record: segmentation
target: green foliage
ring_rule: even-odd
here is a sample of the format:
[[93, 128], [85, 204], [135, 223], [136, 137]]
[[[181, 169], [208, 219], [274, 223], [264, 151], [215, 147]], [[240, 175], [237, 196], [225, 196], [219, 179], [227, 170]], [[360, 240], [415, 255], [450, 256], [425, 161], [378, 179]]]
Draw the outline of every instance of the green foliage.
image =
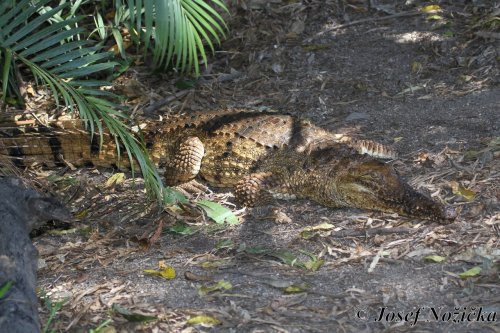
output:
[[239, 223], [239, 220], [234, 214], [231, 210], [217, 203], [206, 200], [199, 200], [196, 204], [206, 212], [208, 217], [215, 221], [216, 223], [220, 224], [227, 223], [230, 225], [234, 225]]
[[106, 320], [95, 328], [89, 330], [89, 333], [98, 333], [105, 332], [108, 325], [113, 321], [110, 319], [108, 319]]
[[275, 250], [263, 248], [250, 248], [244, 249], [246, 253], [256, 254], [265, 254], [269, 256], [273, 257], [279, 260], [285, 264], [303, 269], [314, 271], [318, 270], [324, 264], [324, 260], [313, 254], [307, 251], [303, 250], [299, 250], [300, 253], [310, 258], [309, 260], [301, 260], [298, 255], [291, 251], [287, 249], [279, 249]]
[[[200, 67], [199, 58], [201, 58], [206, 65], [207, 61], [205, 50], [205, 45], [209, 47], [213, 54], [215, 50], [214, 44], [220, 44], [220, 36], [224, 37], [228, 27], [221, 15], [204, 0], [131, 0], [125, 1], [115, 0], [115, 7], [116, 11], [112, 30], [119, 49], [123, 56], [123, 41], [116, 28], [125, 23], [134, 42], [144, 44], [145, 50], [152, 49], [153, 60], [156, 67], [164, 69], [174, 66], [182, 72], [189, 72], [193, 70], [198, 76]], [[224, 11], [229, 12], [224, 2], [220, 0], [212, 0], [211, 2]], [[96, 26], [101, 32], [105, 30], [101, 22], [97, 19]], [[154, 44], [150, 45], [152, 39]]]
[[49, 315], [47, 320], [45, 324], [44, 325], [42, 332], [45, 333], [52, 333], [56, 331], [50, 329], [50, 326], [52, 322], [62, 307], [67, 301], [68, 300], [64, 300], [54, 303], [53, 303], [49, 297], [42, 290], [41, 295], [45, 308], [49, 311]]
[[[95, 31], [100, 38], [99, 44], [93, 44], [83, 26], [88, 25], [84, 16], [77, 16], [81, 12], [88, 12], [89, 4], [97, 3], [80, 0], [69, 2], [61, 0], [58, 6], [50, 7], [58, 1], [50, 0], [16, 0], [0, 2], [0, 83], [3, 103], [24, 104], [19, 87], [25, 74], [32, 75], [36, 83], [43, 86], [52, 94], [57, 107], [64, 107], [73, 112], [77, 111], [91, 133], [99, 135], [102, 143], [103, 129], [107, 128], [116, 141], [119, 156], [125, 150], [130, 160], [135, 159], [140, 167], [148, 192], [168, 203], [180, 200], [172, 191], [164, 189], [156, 169], [148, 157], [145, 145], [132, 134], [125, 123], [128, 116], [119, 109], [118, 96], [101, 88], [111, 84], [102, 78], [104, 72], [112, 73], [120, 64], [113, 60], [113, 53], [102, 50], [105, 39], [112, 35], [123, 58], [127, 58], [121, 27], [126, 26], [132, 40], [138, 45], [143, 45], [145, 52], [152, 51], [155, 66], [164, 69], [174, 66], [183, 72], [195, 71], [199, 75], [200, 58], [206, 63], [205, 45], [214, 52], [214, 43], [220, 44], [220, 36], [224, 36], [227, 27], [220, 14], [203, 0], [115, 0], [113, 22], [106, 23], [106, 13], [96, 12], [94, 16]], [[220, 0], [211, 0], [217, 8], [227, 11], [226, 5]], [[108, 10], [106, 2], [100, 1], [101, 10]]]
[[197, 231], [190, 226], [186, 224], [181, 222], [178, 222], [172, 226], [168, 227], [166, 230], [168, 233], [184, 235], [191, 235], [195, 233]]
[[112, 53], [102, 51], [101, 47], [95, 46], [85, 38], [84, 29], [78, 26], [83, 16], [74, 16], [77, 6], [65, 2], [54, 8], [49, 7], [50, 0], [42, 0], [38, 2], [23, 0], [10, 7], [5, 3], [0, 6], [0, 69], [2, 84], [2, 98], [5, 103], [8, 96], [16, 95], [18, 100], [23, 100], [19, 91], [19, 80], [25, 73], [24, 68], [28, 69], [38, 84], [42, 84], [51, 92], [58, 107], [60, 102], [71, 111], [78, 111], [81, 118], [92, 133], [99, 133], [102, 142], [104, 124], [117, 142], [118, 156], [124, 148], [131, 160], [135, 158], [141, 169], [149, 193], [154, 193], [159, 199], [163, 194], [163, 186], [155, 167], [148, 157], [144, 146], [129, 130], [124, 121], [128, 116], [119, 110], [118, 96], [100, 88], [111, 84], [105, 80], [88, 79], [106, 71], [111, 71], [117, 63], [112, 61]]
[[8, 281], [1, 285], [0, 288], [0, 299], [2, 299], [8, 292], [11, 288], [13, 284], [13, 282], [12, 281]]
[[127, 320], [131, 322], [145, 322], [158, 320], [158, 317], [154, 316], [146, 315], [138, 313], [133, 312], [126, 308], [122, 307], [116, 303], [112, 305], [112, 310], [116, 313], [120, 315]]

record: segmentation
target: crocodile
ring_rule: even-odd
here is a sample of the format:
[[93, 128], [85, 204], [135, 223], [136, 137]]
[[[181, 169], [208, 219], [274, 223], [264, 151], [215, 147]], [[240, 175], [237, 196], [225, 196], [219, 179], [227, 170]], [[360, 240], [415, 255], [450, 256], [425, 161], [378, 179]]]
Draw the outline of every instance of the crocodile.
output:
[[[328, 207], [350, 207], [396, 213], [407, 216], [438, 221], [449, 221], [455, 217], [449, 209], [415, 190], [403, 180], [392, 166], [381, 159], [394, 159], [397, 155], [391, 148], [378, 143], [328, 131], [306, 120], [286, 114], [242, 109], [227, 109], [167, 117], [163, 120], [148, 122], [142, 133], [147, 148], [153, 161], [163, 173], [166, 185], [173, 186], [185, 184], [199, 176], [214, 187], [233, 188], [237, 201], [245, 206], [258, 206], [271, 204], [275, 199], [308, 199]], [[0, 156], [13, 160], [15, 164], [22, 166], [34, 162], [43, 162], [50, 165], [89, 165], [108, 167], [116, 164], [117, 157], [115, 141], [106, 133], [100, 147], [97, 134], [90, 139], [86, 131], [73, 123], [63, 123], [56, 129], [40, 128], [5, 134], [0, 139]], [[127, 166], [127, 159], [121, 159], [121, 166]]]

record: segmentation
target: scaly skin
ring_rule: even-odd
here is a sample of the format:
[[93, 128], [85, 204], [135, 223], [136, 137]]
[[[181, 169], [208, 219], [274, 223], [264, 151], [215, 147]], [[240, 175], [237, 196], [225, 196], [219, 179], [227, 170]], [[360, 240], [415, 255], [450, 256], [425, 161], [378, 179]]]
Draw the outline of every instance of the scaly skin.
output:
[[311, 200], [328, 207], [353, 207], [386, 212], [397, 213], [401, 215], [444, 222], [452, 220], [456, 217], [454, 210], [445, 207], [411, 188], [397, 173], [390, 165], [370, 157], [357, 154], [345, 146], [333, 145], [327, 148], [317, 150], [309, 154], [285, 152], [278, 152], [266, 158], [253, 174], [247, 176], [236, 188], [237, 197], [246, 205], [262, 205], [268, 203], [271, 197], [285, 199], [303, 198]]
[[[374, 158], [395, 158], [395, 152], [380, 144], [331, 133], [306, 121], [287, 115], [249, 110], [219, 110], [210, 112], [173, 117], [162, 122], [150, 122], [143, 133], [152, 159], [164, 172], [167, 185], [184, 184], [199, 175], [211, 185], [218, 187], [235, 187], [236, 198], [243, 204], [249, 206], [264, 204], [273, 198], [303, 198], [312, 200], [329, 207], [353, 207], [390, 212], [432, 220], [447, 220], [453, 218], [442, 206], [412, 189], [397, 174], [392, 167]], [[116, 164], [115, 144], [109, 137], [105, 136], [103, 149], [99, 152], [96, 139], [92, 142], [82, 129], [72, 128], [44, 133], [0, 138], [0, 154], [14, 159], [20, 164], [32, 161], [41, 161], [58, 164], [109, 166]], [[122, 165], [128, 165], [124, 158]]]
[[[178, 118], [166, 126], [161, 125], [153, 131], [155, 135], [148, 139], [152, 144], [151, 154], [157, 164], [166, 168], [167, 185], [178, 185], [195, 177], [198, 173], [185, 166], [190, 164], [182, 159], [191, 153], [186, 147], [192, 146], [192, 155], [203, 156], [203, 161], [199, 161], [200, 165], [192, 169], [199, 169], [199, 174], [213, 186], [220, 187], [232, 187], [241, 180], [243, 176], [251, 172], [257, 163], [265, 159], [274, 151], [292, 151], [305, 154], [334, 144], [343, 143], [359, 152], [382, 158], [395, 158], [396, 154], [393, 150], [378, 143], [366, 140], [358, 140], [342, 134], [334, 134], [303, 120], [287, 115], [265, 112], [258, 112], [250, 110], [229, 110], [218, 113], [216, 117], [213, 113]], [[186, 141], [193, 143], [193, 138], [197, 138], [201, 141], [197, 146], [202, 146], [204, 151], [192, 145], [186, 145]], [[180, 149], [184, 152], [179, 154]]]

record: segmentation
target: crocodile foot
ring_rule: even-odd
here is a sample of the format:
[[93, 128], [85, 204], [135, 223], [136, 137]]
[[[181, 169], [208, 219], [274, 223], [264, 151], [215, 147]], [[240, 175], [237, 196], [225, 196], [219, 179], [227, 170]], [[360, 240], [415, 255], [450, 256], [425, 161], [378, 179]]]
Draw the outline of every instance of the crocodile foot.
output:
[[274, 203], [274, 200], [273, 196], [269, 190], [271, 188], [270, 184], [273, 179], [272, 174], [268, 172], [262, 172], [258, 173], [254, 173], [244, 177], [244, 179], [237, 183], [234, 191], [237, 203], [247, 207], [262, 206], [270, 205]]
[[207, 186], [201, 183], [194, 179], [185, 183], [175, 186], [176, 191], [177, 190], [186, 196], [189, 197], [193, 195], [209, 195], [213, 193]]

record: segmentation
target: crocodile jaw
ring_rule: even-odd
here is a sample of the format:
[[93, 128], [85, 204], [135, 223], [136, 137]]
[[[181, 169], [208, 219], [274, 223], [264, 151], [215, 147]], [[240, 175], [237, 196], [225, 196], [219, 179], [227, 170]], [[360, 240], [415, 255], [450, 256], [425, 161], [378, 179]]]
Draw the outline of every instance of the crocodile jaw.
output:
[[388, 207], [388, 211], [393, 211], [403, 215], [418, 218], [426, 219], [434, 221], [453, 221], [456, 217], [456, 213], [451, 209], [414, 190], [408, 185], [404, 183], [404, 189], [402, 195], [386, 199], [383, 203]]
[[406, 216], [444, 222], [452, 220], [456, 218], [456, 212], [449, 208], [416, 191], [402, 180], [394, 169], [389, 165], [376, 161], [372, 160], [360, 163], [353, 163], [334, 181], [333, 192], [337, 202], [341, 202], [345, 206], [395, 213]]

